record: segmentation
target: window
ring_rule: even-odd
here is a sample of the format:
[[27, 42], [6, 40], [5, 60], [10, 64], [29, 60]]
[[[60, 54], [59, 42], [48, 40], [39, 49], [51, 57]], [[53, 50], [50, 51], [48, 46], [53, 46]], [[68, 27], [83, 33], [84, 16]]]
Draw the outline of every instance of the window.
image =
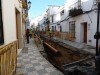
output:
[[70, 23], [69, 21], [69, 31], [73, 36], [75, 39], [75, 21], [71, 21]]
[[42, 28], [42, 23], [41, 26]]
[[62, 15], [60, 16], [64, 15], [64, 10], [62, 10], [60, 14]]
[[53, 16], [51, 16], [51, 20], [53, 24]]
[[52, 32], [54, 32], [54, 26], [52, 26]]
[[56, 25], [55, 27], [55, 32], [56, 30]]
[[60, 25], [60, 32], [62, 32], [62, 27]]
[[2, 12], [1, 1], [0, 2], [0, 44], [1, 46], [4, 42], [3, 31], [3, 27], [2, 16]]

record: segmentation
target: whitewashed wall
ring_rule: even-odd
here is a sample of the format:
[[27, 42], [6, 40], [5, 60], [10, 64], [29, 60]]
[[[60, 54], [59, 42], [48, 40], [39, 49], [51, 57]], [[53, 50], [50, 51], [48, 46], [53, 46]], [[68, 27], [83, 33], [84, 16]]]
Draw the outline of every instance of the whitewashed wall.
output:
[[[83, 14], [75, 17], [73, 17], [68, 20], [67, 19], [67, 24], [68, 24], [66, 28], [66, 23], [62, 22], [64, 23], [61, 23], [61, 24], [63, 28], [62, 30], [65, 31], [69, 31], [69, 22], [71, 21], [75, 21], [75, 37], [76, 37], [75, 41], [81, 43], [83, 42], [83, 37], [82, 32], [83, 34], [82, 29], [82, 24], [83, 22], [87, 22], [87, 44], [90, 45], [95, 46], [95, 42], [94, 35], [96, 31], [96, 27], [97, 23], [96, 24], [97, 20], [97, 12], [95, 11], [93, 11], [87, 14]], [[83, 11], [86, 11], [93, 10], [94, 7], [93, 3], [95, 2], [92, 0], [82, 0], [82, 7]], [[65, 6], [65, 10], [67, 13], [66, 13], [63, 15], [67, 17], [68, 15], [68, 10], [69, 8], [66, 6], [70, 6], [70, 5], [66, 3]], [[60, 19], [62, 19], [66, 18], [62, 16], [62, 18]], [[67, 1], [70, 2], [70, 0]], [[91, 40], [91, 42], [88, 41]], [[72, 0], [74, 1], [76, 0]]]
[[21, 7], [20, 6], [22, 5], [20, 5], [18, 0], [2, 0], [2, 12], [3, 22], [4, 36], [4, 43], [7, 44], [16, 40], [17, 39], [16, 36], [16, 21], [15, 12], [15, 8], [20, 11], [18, 12], [21, 12]]
[[[69, 32], [69, 22], [71, 21], [75, 21], [75, 37], [76, 37], [75, 41], [81, 43], [83, 43], [83, 30], [82, 32], [83, 28], [82, 30], [83, 26], [82, 28], [82, 23], [87, 22], [87, 44], [90, 45], [95, 46], [96, 39], [95, 41], [94, 36], [94, 35], [96, 31], [97, 21], [97, 12], [96, 11], [92, 11], [87, 14], [87, 13], [74, 17], [70, 18], [69, 19], [62, 22], [60, 24], [62, 27], [62, 32]], [[54, 16], [54, 23], [56, 23], [56, 22], [64, 20], [66, 18], [68, 18], [69, 10], [69, 6], [73, 4], [79, 0], [67, 0], [65, 4], [63, 9], [59, 9], [57, 10], [51, 9], [50, 11], [50, 15], [56, 14]], [[82, 2], [82, 7], [83, 11], [87, 11], [95, 9], [94, 8], [95, 0], [81, 0]], [[57, 24], [51, 24], [50, 28], [52, 28], [52, 26], [56, 26], [56, 30], [59, 31], [59, 26], [58, 28]], [[62, 10], [64, 10], [64, 15], [61, 16], [60, 13]], [[91, 40], [91, 42], [88, 41]]]
[[44, 23], [43, 25], [44, 19], [42, 17], [41, 20], [39, 22], [40, 27], [40, 31], [42, 31], [42, 28], [44, 31]]
[[[82, 36], [83, 38], [82, 33], [83, 33], [82, 30], [82, 23], [87, 22], [87, 44], [90, 45], [95, 46], [95, 42], [94, 35], [96, 31], [96, 26], [97, 22], [96, 24], [97, 19], [96, 14], [94, 11], [89, 14], [90, 15], [90, 19], [89, 16], [86, 14], [79, 16], [75, 17], [75, 22], [76, 20], [75, 24], [76, 30], [76, 42], [78, 42], [82, 43], [83, 41], [83, 39]], [[91, 42], [88, 41], [91, 40]], [[90, 20], [91, 17], [91, 22]]]
[[[53, 16], [53, 23], [51, 22], [51, 19], [50, 20], [51, 23], [50, 23], [50, 28], [52, 29], [52, 26], [54, 26], [54, 30], [56, 25], [56, 30], [59, 31], [59, 27], [57, 26], [57, 22], [61, 20], [60, 11], [62, 7], [52, 7], [52, 9], [49, 10], [51, 11], [50, 15]], [[51, 18], [51, 17], [50, 18]]]

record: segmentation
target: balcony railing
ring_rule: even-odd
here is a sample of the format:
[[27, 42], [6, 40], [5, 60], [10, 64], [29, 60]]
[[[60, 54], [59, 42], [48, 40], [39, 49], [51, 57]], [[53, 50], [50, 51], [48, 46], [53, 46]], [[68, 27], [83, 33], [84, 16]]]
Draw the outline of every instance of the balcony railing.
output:
[[27, 0], [22, 0], [22, 7], [25, 9], [27, 9]]
[[75, 3], [69, 7], [69, 16], [75, 17], [76, 16], [83, 14], [83, 10], [81, 8], [81, 0], [77, 0], [79, 1]]
[[81, 9], [81, 0], [78, 1], [70, 6], [69, 5], [69, 9], [74, 9], [72, 8]]
[[16, 68], [17, 64], [17, 42], [15, 41], [7, 45], [5, 45], [0, 47], [0, 75], [15, 75]]
[[22, 14], [22, 18], [23, 22], [27, 22], [26, 21], [28, 14], [26, 13], [27, 14]]

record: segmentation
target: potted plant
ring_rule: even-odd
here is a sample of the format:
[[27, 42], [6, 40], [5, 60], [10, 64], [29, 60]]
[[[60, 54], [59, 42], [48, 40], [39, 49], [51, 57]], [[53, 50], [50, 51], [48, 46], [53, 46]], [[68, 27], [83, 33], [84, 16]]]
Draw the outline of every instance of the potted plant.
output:
[[71, 17], [77, 16], [81, 14], [83, 14], [83, 10], [81, 9], [79, 9], [73, 8], [69, 10], [69, 16], [73, 16]]

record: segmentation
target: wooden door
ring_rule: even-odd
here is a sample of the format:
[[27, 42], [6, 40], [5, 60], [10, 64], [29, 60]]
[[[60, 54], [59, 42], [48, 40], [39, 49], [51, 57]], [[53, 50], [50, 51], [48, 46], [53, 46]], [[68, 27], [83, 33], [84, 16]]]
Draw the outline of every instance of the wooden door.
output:
[[82, 42], [87, 43], [87, 23], [84, 23], [84, 41]]

